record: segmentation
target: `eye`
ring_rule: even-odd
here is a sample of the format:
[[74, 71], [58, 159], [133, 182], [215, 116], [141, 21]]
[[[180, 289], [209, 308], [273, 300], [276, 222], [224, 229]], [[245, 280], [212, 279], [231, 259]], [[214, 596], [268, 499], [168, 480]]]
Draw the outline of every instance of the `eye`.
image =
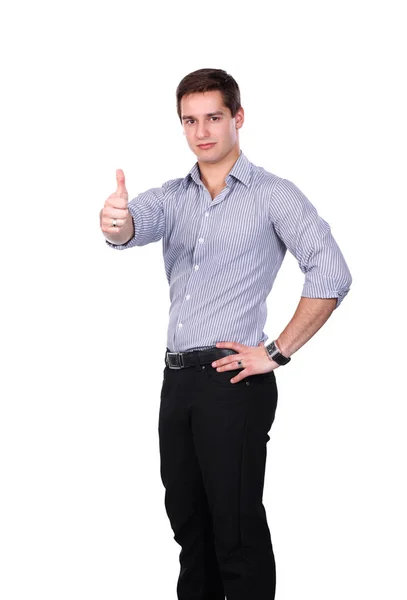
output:
[[[190, 124], [192, 124], [196, 121], [193, 119], [189, 119], [184, 122], [189, 125]], [[217, 116], [213, 116], [209, 118], [211, 119], [215, 119], [215, 121], [221, 120], [219, 119], [221, 118]]]

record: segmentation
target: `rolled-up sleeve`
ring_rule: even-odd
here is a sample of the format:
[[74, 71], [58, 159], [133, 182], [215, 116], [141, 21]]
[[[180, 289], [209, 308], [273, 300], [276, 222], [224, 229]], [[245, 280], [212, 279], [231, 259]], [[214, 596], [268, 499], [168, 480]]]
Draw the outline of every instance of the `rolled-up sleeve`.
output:
[[324, 219], [320, 217], [315, 207], [299, 189], [289, 180], [281, 179], [274, 188], [270, 203], [270, 216], [276, 233], [286, 247], [297, 259], [300, 269], [306, 275], [301, 296], [312, 298], [337, 298], [336, 309], [349, 291], [352, 282], [352, 278], [349, 268], [339, 247], [331, 232], [330, 226]]
[[161, 187], [153, 188], [141, 193], [128, 203], [128, 209], [132, 217], [134, 225], [134, 235], [126, 244], [114, 244], [105, 239], [106, 244], [115, 249], [121, 250], [137, 246], [141, 246], [158, 241], [163, 237], [165, 229], [165, 219], [163, 205], [169, 182], [165, 182]]

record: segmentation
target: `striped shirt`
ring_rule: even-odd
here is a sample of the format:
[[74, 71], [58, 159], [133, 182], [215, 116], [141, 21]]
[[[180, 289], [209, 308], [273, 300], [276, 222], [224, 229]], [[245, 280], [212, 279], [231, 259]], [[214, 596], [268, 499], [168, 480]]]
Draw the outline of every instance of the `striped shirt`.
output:
[[287, 249], [294, 255], [305, 278], [301, 295], [310, 298], [337, 298], [336, 309], [350, 289], [352, 278], [349, 269], [327, 222], [319, 216], [316, 209], [301, 191], [289, 180], [281, 178], [250, 162], [242, 151], [226, 178], [226, 187], [213, 199], [201, 180], [197, 162], [185, 177], [166, 181], [161, 187], [153, 188], [141, 193], [127, 204], [134, 222], [135, 234], [125, 245], [115, 245], [106, 240], [110, 247], [121, 250], [162, 240], [165, 271], [169, 286], [170, 302], [167, 347], [172, 351], [180, 352], [211, 347], [220, 341], [233, 341], [254, 347], [269, 338], [263, 331], [267, 315], [266, 301], [282, 263]]

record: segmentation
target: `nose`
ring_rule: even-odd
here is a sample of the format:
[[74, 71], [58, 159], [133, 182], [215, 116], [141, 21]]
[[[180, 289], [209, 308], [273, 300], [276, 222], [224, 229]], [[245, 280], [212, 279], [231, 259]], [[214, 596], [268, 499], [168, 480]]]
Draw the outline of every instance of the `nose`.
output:
[[207, 124], [204, 122], [201, 124], [198, 123], [196, 130], [196, 137], [200, 140], [208, 137], [209, 135]]

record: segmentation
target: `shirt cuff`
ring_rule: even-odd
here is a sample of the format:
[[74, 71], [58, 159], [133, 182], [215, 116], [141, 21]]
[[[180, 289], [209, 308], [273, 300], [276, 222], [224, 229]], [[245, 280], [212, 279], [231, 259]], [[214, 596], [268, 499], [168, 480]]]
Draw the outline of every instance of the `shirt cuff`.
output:
[[335, 310], [337, 309], [350, 290], [350, 286], [346, 289], [337, 290], [331, 289], [327, 287], [326, 282], [318, 282], [314, 280], [313, 282], [307, 281], [305, 283], [301, 295], [302, 297], [315, 298], [327, 299], [332, 298], [336, 298], [337, 301], [335, 306]]

